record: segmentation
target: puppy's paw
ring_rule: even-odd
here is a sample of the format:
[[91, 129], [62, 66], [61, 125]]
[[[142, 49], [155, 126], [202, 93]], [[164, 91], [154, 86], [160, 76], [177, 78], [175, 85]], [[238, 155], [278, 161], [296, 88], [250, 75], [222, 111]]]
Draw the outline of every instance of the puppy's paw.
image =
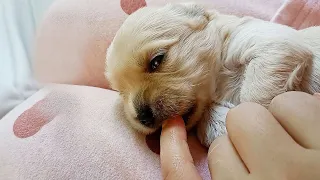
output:
[[207, 147], [210, 147], [211, 143], [218, 137], [227, 133], [226, 126], [226, 116], [228, 112], [233, 106], [232, 104], [226, 103], [222, 103], [220, 104], [212, 104], [212, 105], [208, 110], [204, 112], [203, 118], [199, 121], [197, 128], [197, 134], [199, 141], [200, 139], [201, 144]]

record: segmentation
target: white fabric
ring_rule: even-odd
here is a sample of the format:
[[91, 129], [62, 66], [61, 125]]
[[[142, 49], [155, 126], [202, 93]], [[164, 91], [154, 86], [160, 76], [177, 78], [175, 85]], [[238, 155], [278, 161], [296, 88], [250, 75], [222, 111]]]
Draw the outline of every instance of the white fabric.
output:
[[37, 84], [32, 78], [32, 66], [31, 64], [33, 39], [34, 39], [36, 28], [39, 22], [40, 22], [45, 11], [54, 0], [0, 0], [0, 119], [8, 112], [38, 90]]

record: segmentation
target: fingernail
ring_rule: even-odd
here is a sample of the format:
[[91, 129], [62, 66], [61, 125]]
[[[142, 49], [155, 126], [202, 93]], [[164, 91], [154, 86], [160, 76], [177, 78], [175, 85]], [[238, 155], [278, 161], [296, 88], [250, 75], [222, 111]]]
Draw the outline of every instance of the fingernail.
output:
[[174, 122], [175, 121], [179, 119], [177, 118], [181, 118], [179, 116], [175, 116], [167, 120], [165, 120], [162, 124], [162, 128], [166, 128], [170, 122]]

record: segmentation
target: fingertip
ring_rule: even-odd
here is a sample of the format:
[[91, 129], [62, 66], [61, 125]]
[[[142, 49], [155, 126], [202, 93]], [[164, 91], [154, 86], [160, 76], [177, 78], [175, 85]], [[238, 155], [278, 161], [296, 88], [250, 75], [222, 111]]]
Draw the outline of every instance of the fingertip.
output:
[[175, 126], [184, 127], [185, 127], [184, 121], [183, 120], [181, 116], [177, 116], [173, 117], [170, 119], [164, 121], [162, 125], [162, 128], [165, 129], [169, 127]]
[[[170, 139], [174, 138], [175, 139], [185, 140], [187, 135], [186, 134], [186, 130], [184, 122], [181, 116], [176, 116], [163, 122], [161, 134], [160, 141], [162, 143], [168, 143]], [[162, 138], [163, 141], [161, 141]]]
[[187, 135], [185, 125], [183, 120], [181, 116], [177, 116], [167, 120], [163, 123], [161, 135], [160, 140], [160, 159], [162, 172], [164, 179], [177, 179], [177, 177], [184, 179], [187, 174], [193, 179], [200, 179], [196, 169], [193, 163], [193, 161], [187, 142]]
[[250, 115], [254, 113], [255, 114], [259, 112], [263, 112], [267, 110], [262, 106], [256, 103], [250, 102], [245, 102], [229, 110], [227, 114], [226, 121], [226, 126], [228, 131], [233, 131], [234, 129], [236, 133], [237, 132], [239, 124], [240, 123], [245, 124], [249, 123], [244, 119], [242, 117], [243, 115], [250, 114]]

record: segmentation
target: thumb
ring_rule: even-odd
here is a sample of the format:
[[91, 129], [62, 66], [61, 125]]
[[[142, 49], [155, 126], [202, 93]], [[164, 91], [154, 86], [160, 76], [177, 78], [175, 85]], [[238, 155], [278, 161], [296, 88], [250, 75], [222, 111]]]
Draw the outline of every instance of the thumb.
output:
[[184, 123], [181, 117], [177, 117], [166, 121], [163, 126], [160, 139], [160, 154], [161, 166], [163, 178], [168, 180], [172, 179], [176, 180], [183, 179], [183, 180], [192, 179], [192, 180], [201, 179], [201, 178], [194, 165], [192, 157], [190, 153], [189, 148], [187, 142], [187, 135]]

